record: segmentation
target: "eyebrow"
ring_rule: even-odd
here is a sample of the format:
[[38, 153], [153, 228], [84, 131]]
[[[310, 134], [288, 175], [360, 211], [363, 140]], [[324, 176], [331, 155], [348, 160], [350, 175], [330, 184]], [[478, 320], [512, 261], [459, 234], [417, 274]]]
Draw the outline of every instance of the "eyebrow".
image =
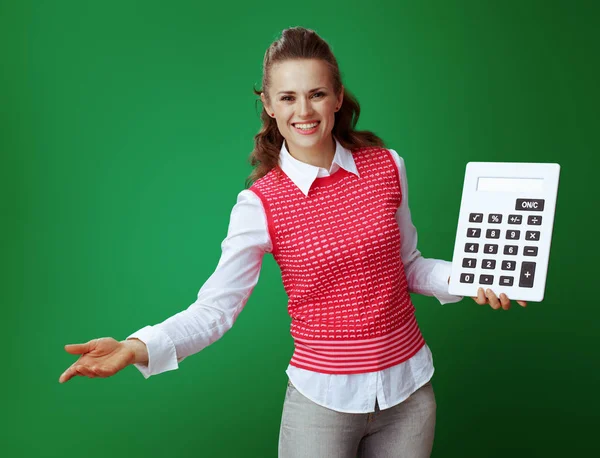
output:
[[[293, 91], [280, 91], [275, 95], [284, 94], [295, 94], [295, 92]], [[312, 89], [308, 92], [313, 92], [318, 90], [321, 89], [328, 89], [325, 87], [317, 87], [319, 88]]]

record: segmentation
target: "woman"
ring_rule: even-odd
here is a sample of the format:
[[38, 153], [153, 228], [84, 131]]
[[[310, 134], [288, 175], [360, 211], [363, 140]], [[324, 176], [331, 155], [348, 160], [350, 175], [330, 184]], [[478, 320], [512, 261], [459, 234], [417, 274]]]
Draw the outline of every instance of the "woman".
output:
[[[198, 293], [198, 300], [187, 309], [154, 326], [147, 326], [120, 342], [109, 337], [64, 347], [69, 353], [83, 355], [58, 379], [62, 383], [74, 376], [108, 377], [132, 363], [147, 377], [177, 368], [179, 362], [216, 341], [233, 325], [257, 282], [264, 253], [271, 252], [281, 269], [283, 284], [289, 298], [288, 309], [295, 350], [287, 370], [289, 379], [283, 409], [279, 441], [279, 457], [323, 457], [386, 456], [429, 457], [434, 438], [436, 402], [430, 381], [433, 374], [432, 357], [415, 319], [409, 292], [436, 296], [442, 304], [462, 300], [447, 293], [451, 263], [422, 257], [416, 246], [416, 231], [410, 217], [404, 160], [393, 150], [384, 148], [384, 142], [372, 132], [354, 130], [360, 111], [358, 101], [343, 87], [337, 62], [327, 43], [311, 30], [293, 26], [266, 50], [263, 66], [263, 91], [254, 90], [263, 103], [261, 131], [257, 134], [250, 162], [255, 168], [232, 211], [228, 233], [217, 268]], [[507, 310], [510, 306], [508, 297], [480, 289], [476, 302]]]

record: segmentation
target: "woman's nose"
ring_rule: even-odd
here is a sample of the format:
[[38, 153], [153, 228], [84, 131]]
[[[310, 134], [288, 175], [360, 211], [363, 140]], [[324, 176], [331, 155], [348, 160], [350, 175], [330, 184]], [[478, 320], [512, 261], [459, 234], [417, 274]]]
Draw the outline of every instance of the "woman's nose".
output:
[[305, 116], [309, 115], [312, 111], [312, 105], [310, 101], [304, 99], [300, 99], [299, 114], [304, 117]]

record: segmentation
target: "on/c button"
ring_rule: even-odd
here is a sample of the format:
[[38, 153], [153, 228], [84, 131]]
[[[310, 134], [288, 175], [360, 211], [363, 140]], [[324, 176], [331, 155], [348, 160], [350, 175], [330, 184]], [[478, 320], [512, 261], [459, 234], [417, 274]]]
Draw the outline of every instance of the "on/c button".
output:
[[544, 211], [544, 205], [545, 199], [516, 199], [516, 205], [515, 210], [528, 211]]

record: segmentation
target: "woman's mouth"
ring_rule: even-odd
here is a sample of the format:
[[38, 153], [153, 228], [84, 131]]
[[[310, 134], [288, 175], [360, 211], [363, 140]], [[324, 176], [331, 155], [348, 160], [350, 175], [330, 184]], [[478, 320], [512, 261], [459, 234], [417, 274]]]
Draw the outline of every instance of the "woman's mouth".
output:
[[308, 135], [312, 134], [316, 132], [320, 123], [320, 121], [315, 121], [317, 122], [307, 123], [297, 123], [293, 124], [294, 130], [299, 133], [303, 135]]

